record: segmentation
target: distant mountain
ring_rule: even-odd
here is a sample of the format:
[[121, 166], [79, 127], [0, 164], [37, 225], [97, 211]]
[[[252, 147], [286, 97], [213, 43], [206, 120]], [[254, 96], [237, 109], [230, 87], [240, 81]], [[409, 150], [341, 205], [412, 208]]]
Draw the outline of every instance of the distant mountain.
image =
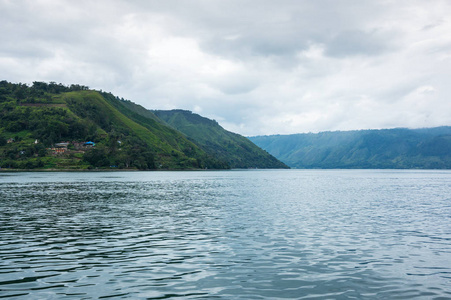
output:
[[451, 127], [438, 127], [436, 128], [412, 129], [399, 128], [395, 129], [373, 130], [344, 131], [286, 135], [258, 136], [248, 138], [254, 143], [264, 149], [289, 166], [296, 168], [385, 168], [408, 169], [412, 168], [425, 169], [451, 169]]
[[[31, 86], [0, 81], [0, 167], [11, 169], [143, 169], [226, 169], [236, 166], [229, 163], [241, 155], [247, 158], [250, 167], [266, 167], [271, 164], [261, 160], [261, 154], [257, 151], [253, 153], [254, 157], [247, 150], [228, 152], [224, 150], [224, 156], [217, 156], [213, 153], [207, 152], [202, 146], [191, 140], [184, 134], [160, 119], [153, 113], [140, 106], [107, 93], [91, 90], [87, 87], [78, 85], [66, 86], [54, 83], [35, 82]], [[261, 152], [266, 153], [250, 142], [248, 142]]]
[[226, 161], [233, 168], [288, 168], [287, 166], [265, 151], [258, 147], [248, 139], [240, 135], [228, 131], [223, 128], [215, 121], [185, 110], [153, 110], [154, 114], [169, 125], [186, 135], [188, 139], [200, 146], [204, 151], [220, 160]]

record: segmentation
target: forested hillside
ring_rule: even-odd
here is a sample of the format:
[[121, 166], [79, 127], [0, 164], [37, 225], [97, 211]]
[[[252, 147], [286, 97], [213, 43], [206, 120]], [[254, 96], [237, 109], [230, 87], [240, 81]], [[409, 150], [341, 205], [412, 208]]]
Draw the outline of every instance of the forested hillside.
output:
[[[167, 125], [150, 112], [137, 105], [108, 93], [91, 90], [87, 87], [78, 85], [65, 86], [61, 84], [36, 82], [31, 86], [0, 81], [0, 167], [4, 169], [139, 169], [222, 169], [231, 167], [227, 160], [213, 156], [191, 141], [182, 133]], [[148, 115], [141, 112], [146, 110]]]
[[286, 135], [258, 136], [250, 138], [254, 143], [267, 151], [291, 167], [300, 168], [393, 168], [404, 169], [408, 168], [431, 169], [451, 169], [451, 127], [438, 127], [436, 128], [414, 129], [406, 129], [402, 128], [396, 129], [332, 132]]
[[198, 145], [209, 154], [213, 155], [219, 159], [226, 161], [233, 168], [246, 168], [258, 166], [260, 168], [287, 168], [287, 166], [268, 153], [259, 148], [248, 139], [240, 135], [228, 131], [223, 128], [215, 121], [185, 110], [154, 110], [153, 113], [158, 117], [174, 128], [185, 134], [189, 139]]

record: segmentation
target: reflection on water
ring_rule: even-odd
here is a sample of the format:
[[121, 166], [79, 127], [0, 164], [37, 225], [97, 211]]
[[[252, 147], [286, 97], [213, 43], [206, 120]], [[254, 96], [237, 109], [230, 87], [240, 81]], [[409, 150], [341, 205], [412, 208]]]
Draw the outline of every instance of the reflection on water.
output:
[[64, 173], [0, 173], [0, 297], [60, 299], [93, 299], [110, 297], [143, 299], [182, 298], [255, 299], [364, 298], [451, 298], [451, 171], [306, 171], [285, 170], [279, 171]]

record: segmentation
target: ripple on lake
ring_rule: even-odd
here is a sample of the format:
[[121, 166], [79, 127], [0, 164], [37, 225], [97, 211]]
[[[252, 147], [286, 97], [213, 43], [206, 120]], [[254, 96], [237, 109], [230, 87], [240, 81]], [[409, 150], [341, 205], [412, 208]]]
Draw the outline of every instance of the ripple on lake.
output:
[[119, 297], [144, 299], [180, 297], [187, 298], [260, 299], [345, 298], [428, 298], [451, 297], [451, 205], [449, 193], [451, 186], [451, 173], [426, 171], [292, 171], [169, 172], [147, 172], [106, 174], [99, 173], [21, 173], [0, 177], [0, 295], [28, 298], [84, 298]]

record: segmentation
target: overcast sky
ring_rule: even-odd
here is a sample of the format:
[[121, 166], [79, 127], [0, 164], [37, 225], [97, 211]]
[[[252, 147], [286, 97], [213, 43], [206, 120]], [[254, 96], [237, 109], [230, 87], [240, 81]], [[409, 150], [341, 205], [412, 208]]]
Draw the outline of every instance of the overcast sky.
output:
[[75, 83], [110, 92], [151, 109], [187, 109], [216, 120], [226, 129], [245, 135], [280, 134], [337, 130], [407, 127], [413, 128], [451, 125], [451, 0], [340, 1], [264, 0], [197, 0], [163, 1], [103, 0], [90, 1], [38, 0], [0, 0], [0, 79], [12, 82], [54, 81], [68, 85]]

